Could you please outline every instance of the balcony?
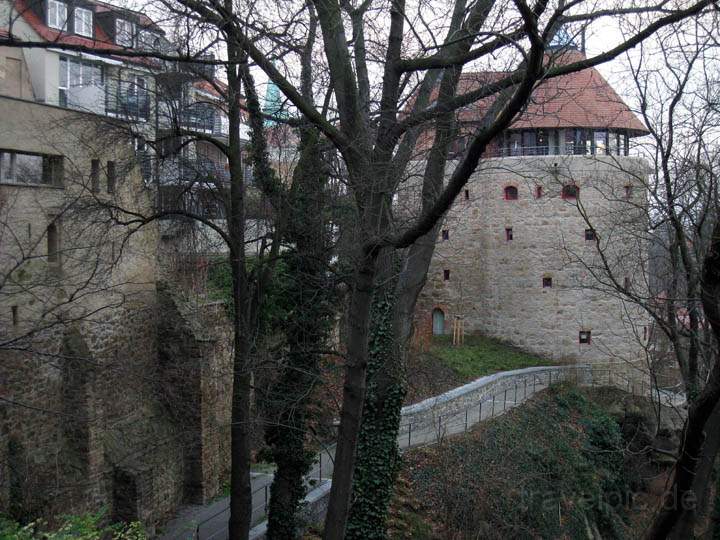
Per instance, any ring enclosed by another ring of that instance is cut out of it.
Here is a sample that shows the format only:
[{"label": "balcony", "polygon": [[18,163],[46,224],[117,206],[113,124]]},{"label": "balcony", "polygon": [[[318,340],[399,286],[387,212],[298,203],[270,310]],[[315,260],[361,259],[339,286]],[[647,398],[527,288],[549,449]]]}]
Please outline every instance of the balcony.
[{"label": "balcony", "polygon": [[141,121],[148,121],[150,116],[150,100],[147,93],[126,93],[124,92],[119,95],[115,96],[108,94],[106,96],[106,113],[118,117]]}]

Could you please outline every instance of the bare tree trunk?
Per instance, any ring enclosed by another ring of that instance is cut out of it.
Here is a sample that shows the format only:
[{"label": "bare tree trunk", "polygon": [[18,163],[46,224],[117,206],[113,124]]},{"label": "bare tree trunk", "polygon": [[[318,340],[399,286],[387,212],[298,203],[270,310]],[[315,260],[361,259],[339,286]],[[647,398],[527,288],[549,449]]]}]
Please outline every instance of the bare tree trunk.
[{"label": "bare tree trunk", "polygon": [[368,353],[368,339],[371,308],[377,256],[376,252],[367,252],[361,248],[358,259],[358,266],[349,309],[349,325],[342,409],[335,458],[333,478],[327,515],[325,521],[324,540],[342,540],[345,536],[346,521],[349,510],[356,451],[360,429],[362,412],[366,387],[366,373]]},{"label": "bare tree trunk", "polygon": [[[695,401],[691,402],[681,444],[680,455],[674,469],[674,479],[665,496],[663,506],[653,523],[646,538],[654,540],[666,539],[674,534],[688,534],[688,531],[676,530],[685,511],[694,511],[697,503],[697,495],[695,490],[697,474],[707,442],[707,432],[713,429],[718,430],[720,426],[714,426],[709,422],[720,399],[720,359],[717,355],[706,385]],[[708,253],[704,260],[701,285],[703,308],[716,340],[720,343],[720,220],[714,228]]]},{"label": "bare tree trunk", "polygon": [[240,81],[238,70],[240,52],[235,43],[228,41],[228,56],[232,63],[227,66],[228,86],[228,120],[229,128],[228,157],[230,177],[230,197],[228,227],[233,285],[234,315],[234,352],[231,424],[231,482],[229,536],[231,540],[241,540],[249,537],[252,515],[252,495],[250,469],[251,451],[250,433],[252,424],[251,413],[251,385],[250,346],[248,318],[249,314],[248,281],[245,263],[245,231],[244,180],[241,154],[240,125]]}]

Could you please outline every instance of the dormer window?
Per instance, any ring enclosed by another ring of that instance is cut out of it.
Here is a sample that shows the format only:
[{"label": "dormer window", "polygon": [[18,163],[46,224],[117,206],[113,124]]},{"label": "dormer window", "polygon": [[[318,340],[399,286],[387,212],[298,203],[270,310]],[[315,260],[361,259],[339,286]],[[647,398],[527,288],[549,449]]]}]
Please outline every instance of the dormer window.
[{"label": "dormer window", "polygon": [[48,26],[56,29],[63,30],[66,28],[67,20],[67,6],[65,3],[54,0],[48,0]]},{"label": "dormer window", "polygon": [[91,37],[93,36],[93,26],[92,13],[89,9],[79,8],[80,7],[74,9],[74,25],[75,33],[82,36]]},{"label": "dormer window", "polygon": [[121,19],[116,19],[116,34],[115,38],[116,44],[126,47],[133,47],[134,23]]}]

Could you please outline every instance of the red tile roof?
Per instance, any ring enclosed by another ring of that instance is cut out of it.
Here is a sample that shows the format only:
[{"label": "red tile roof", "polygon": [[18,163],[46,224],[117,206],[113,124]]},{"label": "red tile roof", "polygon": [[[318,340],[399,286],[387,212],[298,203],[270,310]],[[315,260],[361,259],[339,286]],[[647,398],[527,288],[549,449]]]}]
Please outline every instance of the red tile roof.
[{"label": "red tile roof", "polygon": [[[581,71],[550,79],[539,84],[533,93],[531,99],[526,108],[512,125],[510,129],[531,128],[557,128],[570,127],[604,129],[612,128],[630,130],[632,135],[647,134],[647,129],[609,84],[596,69],[590,68]],[[462,74],[458,90],[459,95],[478,88],[485,84],[502,79],[507,73],[491,72],[477,72]],[[460,122],[472,122],[480,120],[488,109],[494,98],[487,98],[472,104],[458,113]],[[584,55],[580,51],[570,50],[556,56],[551,60],[555,64],[565,64],[583,59]]]},{"label": "red tile roof", "polygon": [[[15,9],[39,36],[42,40],[53,43],[57,43],[59,47],[63,45],[68,45],[81,46],[93,49],[99,52],[116,51],[122,51],[124,48],[113,43],[108,36],[99,25],[95,24],[94,27],[95,38],[89,38],[72,34],[51,28],[45,24],[37,14],[26,4],[25,0],[15,0]],[[114,58],[133,63],[148,65],[153,63],[152,59],[145,57],[126,57],[119,55]],[[149,21],[145,15],[141,16]],[[99,8],[105,7],[103,6],[96,6]]]}]

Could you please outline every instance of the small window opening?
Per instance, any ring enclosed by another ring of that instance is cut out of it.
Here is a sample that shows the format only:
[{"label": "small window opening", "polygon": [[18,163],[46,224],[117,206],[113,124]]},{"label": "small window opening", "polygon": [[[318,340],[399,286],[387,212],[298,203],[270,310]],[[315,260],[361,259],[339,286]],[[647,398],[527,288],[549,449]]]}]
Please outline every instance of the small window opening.
[{"label": "small window opening", "polygon": [[542,287],[545,288],[552,288],[552,277],[543,277],[542,282]]},{"label": "small window opening", "polygon": [[469,200],[470,196],[469,191],[467,188],[465,191],[464,189],[464,194],[465,200]]},{"label": "small window opening", "polygon": [[648,330],[647,326],[643,326],[643,341],[646,341],[647,339]]},{"label": "small window opening", "polygon": [[505,200],[517,200],[518,198],[518,191],[517,187],[513,186],[506,186],[504,189],[504,196]]},{"label": "small window opening", "polygon": [[572,184],[567,185],[563,186],[561,195],[562,199],[569,200],[575,200],[579,193],[579,189],[576,185]]},{"label": "small window opening", "polygon": [[631,288],[631,281],[629,277],[625,275],[624,280],[624,284],[623,284],[625,289],[628,290]]},{"label": "small window opening", "polygon": [[29,240],[32,239],[32,225],[33,224],[29,223],[27,225],[27,235]]},{"label": "small window opening", "polygon": [[91,162],[91,188],[92,192],[96,193],[100,191],[100,161],[94,158]]},{"label": "small window opening", "polygon": [[596,233],[594,229],[585,229],[585,240],[588,241],[595,241],[596,239]]},{"label": "small window opening", "polygon": [[509,242],[513,240],[513,229],[511,228],[505,228],[505,237],[507,242]]},{"label": "small window opening", "polygon": [[47,226],[47,252],[48,262],[54,264],[59,263],[59,236],[57,226],[54,222]]},{"label": "small window opening", "polygon": [[449,230],[445,229],[443,230],[442,231],[442,240],[445,240],[443,241],[449,240]]},{"label": "small window opening", "polygon": [[582,344],[590,344],[591,342],[591,331],[587,330],[588,331],[580,331],[579,334],[579,343]]},{"label": "small window opening", "polygon": [[116,176],[115,161],[107,161],[107,193],[114,193],[116,185]]},{"label": "small window opening", "polygon": [[448,269],[444,269],[443,272],[443,279],[446,281],[450,279],[450,270]]},{"label": "small window opening", "polygon": [[535,191],[535,198],[539,198],[538,199],[543,197],[543,187],[541,186],[536,186]]},{"label": "small window opening", "polygon": [[630,199],[632,197],[633,193],[633,186],[631,185],[626,185],[624,188],[625,197],[626,199]]},{"label": "small window opening", "polygon": [[17,327],[19,323],[18,314],[18,307],[19,306],[15,305],[11,307],[12,319],[12,326]]}]

